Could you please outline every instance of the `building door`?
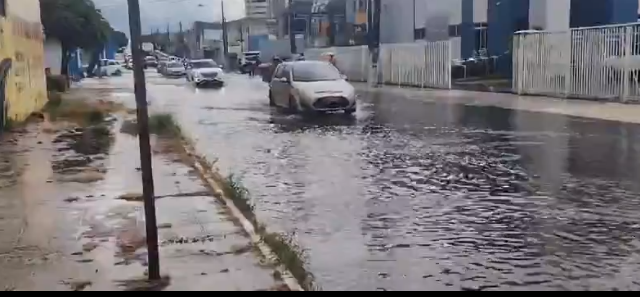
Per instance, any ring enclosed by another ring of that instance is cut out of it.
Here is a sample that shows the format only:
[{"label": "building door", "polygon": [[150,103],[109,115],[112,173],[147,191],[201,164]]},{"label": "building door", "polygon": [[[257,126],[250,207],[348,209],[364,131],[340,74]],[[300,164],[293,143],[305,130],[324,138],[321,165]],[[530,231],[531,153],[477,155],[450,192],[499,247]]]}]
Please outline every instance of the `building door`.
[{"label": "building door", "polygon": [[8,103],[6,99],[6,88],[8,77],[9,71],[12,64],[12,60],[6,57],[0,64],[0,133],[3,131],[8,117]]}]

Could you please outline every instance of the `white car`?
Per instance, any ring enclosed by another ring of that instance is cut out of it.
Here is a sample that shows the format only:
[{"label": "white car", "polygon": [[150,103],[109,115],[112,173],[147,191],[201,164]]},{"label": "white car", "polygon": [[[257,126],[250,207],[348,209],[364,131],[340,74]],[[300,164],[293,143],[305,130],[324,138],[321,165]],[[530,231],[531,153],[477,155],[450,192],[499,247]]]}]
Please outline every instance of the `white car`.
[{"label": "white car", "polygon": [[[100,68],[102,76],[118,76],[122,75],[123,71],[122,65],[117,61],[115,60],[107,59],[103,59],[101,60],[100,61]],[[96,67],[95,71],[97,72],[98,68]]]},{"label": "white car", "polygon": [[164,76],[169,77],[181,77],[185,75],[186,73],[185,68],[183,64],[179,62],[168,62],[167,64],[162,67],[164,67],[162,73]]},{"label": "white car", "polygon": [[186,77],[187,81],[192,82],[196,87],[205,86],[209,86],[220,87],[224,85],[224,81],[223,79],[224,73],[222,68],[214,61],[210,59],[205,59],[201,60],[192,60],[188,63],[186,73]]},{"label": "white car", "polygon": [[326,61],[296,61],[283,63],[277,66],[270,83],[269,94],[269,102],[271,106],[283,107],[292,112],[302,111],[325,112],[343,111],[347,114],[355,113],[357,106],[355,89],[339,71],[336,67]]}]

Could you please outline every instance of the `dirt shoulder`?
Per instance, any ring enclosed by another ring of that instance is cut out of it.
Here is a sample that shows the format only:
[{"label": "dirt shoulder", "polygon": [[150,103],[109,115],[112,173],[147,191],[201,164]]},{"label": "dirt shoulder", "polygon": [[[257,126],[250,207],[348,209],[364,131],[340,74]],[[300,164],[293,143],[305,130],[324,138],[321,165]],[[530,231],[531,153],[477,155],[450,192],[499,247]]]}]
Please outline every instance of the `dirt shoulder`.
[{"label": "dirt shoulder", "polygon": [[0,170],[0,281],[0,290],[219,290],[226,291],[281,290],[282,283],[255,250],[249,239],[228,216],[223,206],[212,196],[199,177],[166,140],[154,137],[153,170],[156,190],[162,272],[166,277],[164,282],[150,286],[145,282],[146,258],[143,206],[139,198],[141,191],[137,137],[121,128],[130,115],[123,111],[110,113],[83,124],[38,122],[28,126],[9,140],[2,140]]}]

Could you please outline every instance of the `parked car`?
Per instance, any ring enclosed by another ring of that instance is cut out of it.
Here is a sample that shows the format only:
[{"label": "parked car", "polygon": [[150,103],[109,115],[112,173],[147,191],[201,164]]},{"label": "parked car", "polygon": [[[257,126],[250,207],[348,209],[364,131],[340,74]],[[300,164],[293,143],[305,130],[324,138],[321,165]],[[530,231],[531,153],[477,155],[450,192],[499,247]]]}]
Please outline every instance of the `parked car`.
[{"label": "parked car", "polygon": [[220,87],[224,85],[223,75],[224,75],[222,68],[214,61],[210,59],[205,59],[201,60],[192,60],[188,63],[186,71],[186,78],[188,82],[193,82],[196,87],[209,86]]},{"label": "parked car", "polygon": [[148,67],[157,67],[158,65],[158,61],[155,57],[151,56],[147,56],[146,58],[145,56],[145,66]]},{"label": "parked car", "polygon": [[156,66],[157,73],[162,74],[164,74],[164,71],[166,67],[169,62],[167,61],[160,61],[158,64],[157,68]]},{"label": "parked car", "polygon": [[162,72],[164,76],[169,77],[181,77],[186,75],[186,71],[184,66],[182,63],[178,62],[169,62],[164,65],[163,72]]},{"label": "parked car", "polygon": [[343,111],[347,114],[355,113],[357,106],[354,88],[339,71],[336,67],[325,61],[296,61],[294,62],[285,62],[277,66],[271,80],[268,97],[270,106],[284,107],[291,112],[305,111],[322,112],[328,112]]},{"label": "parked car", "polygon": [[250,73],[254,66],[254,65],[260,57],[261,52],[257,51],[251,51],[249,52],[244,52],[242,55],[240,62],[240,71],[243,75],[244,74]]},{"label": "parked car", "polygon": [[[102,73],[102,76],[118,76],[122,75],[123,71],[123,69],[121,65],[118,61],[109,59],[103,59],[101,60],[100,61],[100,68],[99,68]],[[98,75],[98,67],[96,67],[93,74]]]}]

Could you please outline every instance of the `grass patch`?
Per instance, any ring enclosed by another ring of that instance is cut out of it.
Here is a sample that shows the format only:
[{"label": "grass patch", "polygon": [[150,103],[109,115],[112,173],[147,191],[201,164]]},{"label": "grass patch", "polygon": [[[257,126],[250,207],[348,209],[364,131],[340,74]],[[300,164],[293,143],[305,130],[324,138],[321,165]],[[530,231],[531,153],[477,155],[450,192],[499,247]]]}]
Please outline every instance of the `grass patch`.
[{"label": "grass patch", "polygon": [[[149,116],[148,124],[150,133],[159,136],[169,138],[175,138],[182,139],[182,131],[180,127],[172,114],[166,113],[160,113],[158,114],[154,114]],[[136,136],[139,134],[138,124],[136,119],[131,119],[123,122],[120,132],[131,135]]]},{"label": "grass patch", "polygon": [[305,252],[295,241],[292,236],[289,236],[284,234],[270,233],[266,232],[266,228],[263,226],[259,229],[265,243],[271,248],[276,255],[280,264],[287,268],[293,275],[305,291],[318,291],[321,289],[314,285],[313,276],[305,267]]},{"label": "grass patch", "polygon": [[264,225],[258,223],[255,213],[255,206],[251,201],[249,191],[242,184],[240,179],[231,173],[225,180],[223,185],[224,191],[228,198],[232,200],[234,204],[254,226],[257,232],[262,238],[265,244],[269,246],[277,256],[278,264],[282,265],[290,271],[305,291],[313,291],[320,290],[314,285],[313,276],[305,267],[305,254],[302,248],[294,241],[293,237],[283,234],[269,233]]},{"label": "grass patch", "polygon": [[151,134],[155,134],[161,136],[175,137],[177,136],[182,137],[182,132],[180,127],[172,114],[166,113],[160,113],[149,116],[149,130]]},{"label": "grass patch", "polygon": [[122,110],[122,106],[119,105],[112,102],[87,100],[79,98],[67,99],[60,93],[52,92],[49,95],[49,100],[42,111],[49,115],[49,119],[53,121],[64,120],[73,122],[83,126],[95,125],[104,122],[107,116],[112,113]]},{"label": "grass patch", "polygon": [[223,186],[224,186],[224,191],[228,198],[232,200],[234,204],[251,223],[255,226],[257,226],[257,219],[254,212],[256,206],[251,202],[248,189],[242,185],[241,180],[232,174],[225,179]]}]

